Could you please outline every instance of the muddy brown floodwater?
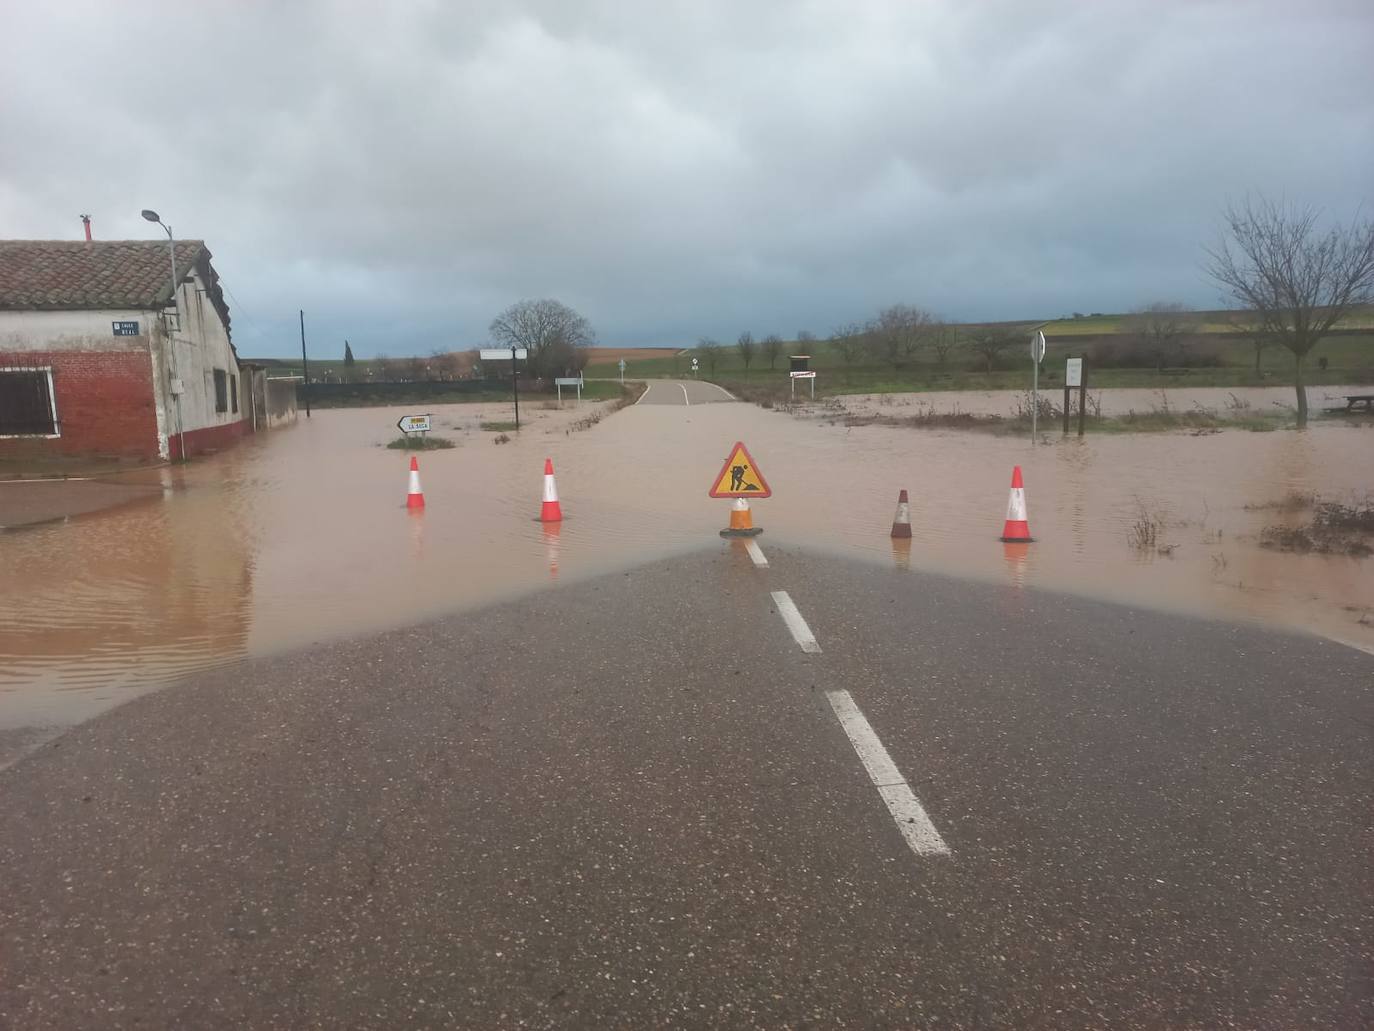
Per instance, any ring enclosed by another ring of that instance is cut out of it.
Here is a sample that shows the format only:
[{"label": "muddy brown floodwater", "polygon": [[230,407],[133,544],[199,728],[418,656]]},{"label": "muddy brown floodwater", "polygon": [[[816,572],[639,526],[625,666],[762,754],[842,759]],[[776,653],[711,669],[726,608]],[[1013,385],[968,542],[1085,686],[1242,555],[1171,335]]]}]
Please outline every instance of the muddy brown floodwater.
[{"label": "muddy brown floodwater", "polygon": [[[1114,435],[1040,445],[977,433],[835,426],[739,403],[632,406],[579,433],[570,424],[591,410],[529,413],[534,421],[507,445],[476,429],[478,418],[505,417],[505,410],[439,405],[434,414],[460,446],[420,456],[428,508],[416,515],[403,508],[408,455],[383,448],[402,409],[325,410],[289,429],[260,435],[219,456],[145,474],[157,493],[113,510],[0,535],[0,732],[66,725],[180,675],[239,659],[458,611],[690,549],[723,546],[716,533],[728,520],[728,504],[705,495],[733,441],[744,439],[773,487],[774,498],[754,503],[763,546],[804,545],[887,565],[1083,593],[1132,604],[1307,629],[1374,651],[1374,560],[1276,553],[1257,546],[1262,528],[1302,517],[1259,508],[1297,490],[1341,501],[1366,497],[1374,470],[1374,430],[1326,425],[1305,432]],[[1033,546],[998,543],[1012,467],[1025,470]],[[544,457],[553,457],[566,520],[554,528],[537,523]],[[913,537],[909,550],[894,551],[888,532],[900,488],[911,490]],[[1127,543],[1130,528],[1143,512],[1160,521],[1160,550],[1141,552]]]}]

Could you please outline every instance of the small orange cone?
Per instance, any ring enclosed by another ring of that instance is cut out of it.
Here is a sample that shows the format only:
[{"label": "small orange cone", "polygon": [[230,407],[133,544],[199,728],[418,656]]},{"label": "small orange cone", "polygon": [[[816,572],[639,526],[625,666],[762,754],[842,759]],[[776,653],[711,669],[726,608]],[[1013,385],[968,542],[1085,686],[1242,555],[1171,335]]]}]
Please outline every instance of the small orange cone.
[{"label": "small orange cone", "polygon": [[1005,543],[1028,543],[1033,542],[1028,526],[1026,502],[1021,469],[1019,465],[1014,467],[1012,478],[1007,515],[1003,533],[1000,540]]},{"label": "small orange cone", "polygon": [[762,533],[762,528],[754,528],[752,521],[752,514],[747,499],[740,497],[735,500],[731,509],[729,529],[719,531],[722,537],[749,537],[756,536]]},{"label": "small orange cone", "polygon": [[551,458],[546,458],[544,473],[543,498],[541,510],[540,521],[545,523],[556,522],[561,522],[563,517],[559,501]]},{"label": "small orange cone", "polygon": [[908,493],[907,489],[902,489],[899,495],[898,504],[891,531],[891,537],[895,539],[900,538],[911,538],[912,534],[910,522],[910,514]]},{"label": "small orange cone", "polygon": [[409,483],[406,503],[407,509],[418,509],[426,507],[419,475],[417,458],[413,455],[410,462]]}]

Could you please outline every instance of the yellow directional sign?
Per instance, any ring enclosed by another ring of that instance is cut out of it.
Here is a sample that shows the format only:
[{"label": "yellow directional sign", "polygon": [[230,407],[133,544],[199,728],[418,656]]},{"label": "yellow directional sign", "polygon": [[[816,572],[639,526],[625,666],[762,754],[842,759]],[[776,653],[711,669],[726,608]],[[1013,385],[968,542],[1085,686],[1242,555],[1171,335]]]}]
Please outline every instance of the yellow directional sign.
[{"label": "yellow directional sign", "polygon": [[724,464],[709,493],[712,498],[766,498],[771,496],[771,490],[743,442],[737,442]]}]

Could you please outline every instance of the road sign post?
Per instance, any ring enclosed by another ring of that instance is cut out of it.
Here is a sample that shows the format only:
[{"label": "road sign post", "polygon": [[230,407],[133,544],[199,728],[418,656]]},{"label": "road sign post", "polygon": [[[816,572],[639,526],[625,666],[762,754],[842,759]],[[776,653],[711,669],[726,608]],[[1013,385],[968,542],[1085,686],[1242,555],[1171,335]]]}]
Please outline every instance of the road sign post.
[{"label": "road sign post", "polygon": [[816,371],[794,371],[789,373],[791,384],[791,396],[795,400],[795,384],[798,379],[805,379],[810,381],[811,393],[811,398],[814,402],[815,396],[815,389]]},{"label": "road sign post", "polygon": [[[1082,357],[1070,357],[1066,359],[1064,392],[1062,433],[1066,436],[1069,431],[1072,388],[1080,386],[1082,373],[1083,361]],[[1080,400],[1080,416],[1081,414],[1081,398]]]},{"label": "road sign post", "polygon": [[618,365],[620,376],[620,383],[623,388],[624,385],[624,376],[627,365],[625,360],[623,358],[619,361]]},{"label": "road sign post", "polygon": [[747,498],[766,498],[771,496],[771,489],[742,441],[737,441],[708,492],[709,497],[735,499],[728,528],[719,532],[722,537],[751,537],[761,533],[763,529],[754,527]]},{"label": "road sign post", "polygon": [[1032,444],[1036,442],[1038,419],[1038,369],[1046,351],[1046,341],[1042,331],[1037,330],[1031,339],[1030,348],[1033,366],[1032,409]]},{"label": "road sign post", "polygon": [[518,383],[517,360],[528,358],[528,349],[512,345],[509,349],[503,348],[484,348],[479,350],[479,356],[482,361],[497,361],[510,360],[512,364],[512,384],[515,415],[515,428],[519,430]]},{"label": "road sign post", "polygon": [[1086,400],[1086,391],[1087,371],[1085,359],[1079,359],[1080,364],[1078,385],[1079,391],[1078,435],[1080,438],[1084,436],[1085,426]]},{"label": "road sign post", "polygon": [[576,387],[579,402],[581,399],[582,389],[584,380],[580,377],[559,377],[555,378],[555,383],[557,392],[558,402],[561,406],[561,387],[565,385]]},{"label": "road sign post", "polygon": [[694,379],[697,378],[699,367],[699,361],[695,356],[691,360],[691,369]]}]

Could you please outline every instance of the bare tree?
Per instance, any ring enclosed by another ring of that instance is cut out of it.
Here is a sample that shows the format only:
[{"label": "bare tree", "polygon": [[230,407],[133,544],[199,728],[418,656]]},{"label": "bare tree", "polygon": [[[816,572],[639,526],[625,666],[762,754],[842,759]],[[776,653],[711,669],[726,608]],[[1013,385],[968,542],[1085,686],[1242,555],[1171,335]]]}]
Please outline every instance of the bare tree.
[{"label": "bare tree", "polygon": [[895,370],[906,360],[910,360],[915,354],[926,334],[931,320],[929,313],[910,305],[898,304],[882,310],[871,326],[871,334],[876,356],[889,362]]},{"label": "bare tree", "polygon": [[804,329],[797,331],[795,339],[800,348],[805,348],[815,343],[817,338],[813,332]]},{"label": "bare tree", "polygon": [[944,368],[951,352],[959,345],[959,332],[957,326],[948,323],[936,322],[931,324],[928,338],[939,367]]},{"label": "bare tree", "polygon": [[831,333],[829,340],[831,345],[839,354],[844,363],[851,365],[860,357],[865,347],[866,332],[863,326],[855,322],[850,322],[834,329]]},{"label": "bare tree", "polygon": [[715,374],[717,366],[721,357],[722,349],[721,345],[713,339],[704,337],[699,340],[697,348],[703,362],[707,367],[711,375]]},{"label": "bare tree", "polygon": [[1185,305],[1175,302],[1156,301],[1141,307],[1126,320],[1129,331],[1136,341],[1155,362],[1156,370],[1161,372],[1171,357],[1180,353],[1185,339],[1196,330],[1196,322]]},{"label": "bare tree", "polygon": [[[526,368],[536,376],[548,377],[578,366],[579,352],[595,343],[595,334],[590,324],[583,316],[556,299],[523,300],[511,306],[495,318],[488,329],[493,341],[498,347],[527,347],[529,356]],[[585,366],[585,353],[580,359]]]},{"label": "bare tree", "polygon": [[1273,337],[1265,332],[1260,322],[1247,312],[1236,312],[1228,321],[1232,331],[1245,339],[1252,345],[1254,354],[1254,368],[1256,379],[1263,378],[1262,363],[1264,350],[1275,342]]},{"label": "bare tree", "polygon": [[776,361],[781,355],[783,347],[783,340],[776,334],[770,334],[763,339],[760,345],[763,356],[768,360],[770,370],[774,368]]},{"label": "bare tree", "polygon": [[746,376],[756,352],[757,347],[751,332],[745,331],[739,335],[736,345],[745,368]]},{"label": "bare tree", "polygon": [[1374,300],[1374,220],[1319,230],[1317,209],[1284,205],[1261,197],[1228,207],[1224,213],[1225,231],[1214,247],[1204,249],[1209,259],[1204,270],[1240,307],[1251,312],[1263,333],[1284,345],[1293,354],[1298,427],[1307,425],[1308,405],[1302,363],[1312,349],[1352,307]]},{"label": "bare tree", "polygon": [[973,350],[984,358],[986,371],[991,373],[995,363],[1003,353],[1020,339],[1020,335],[1004,326],[984,326],[973,329],[969,335],[969,345]]}]

